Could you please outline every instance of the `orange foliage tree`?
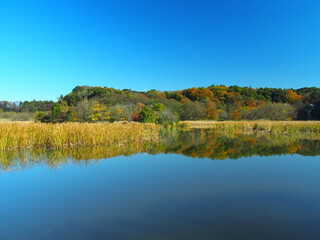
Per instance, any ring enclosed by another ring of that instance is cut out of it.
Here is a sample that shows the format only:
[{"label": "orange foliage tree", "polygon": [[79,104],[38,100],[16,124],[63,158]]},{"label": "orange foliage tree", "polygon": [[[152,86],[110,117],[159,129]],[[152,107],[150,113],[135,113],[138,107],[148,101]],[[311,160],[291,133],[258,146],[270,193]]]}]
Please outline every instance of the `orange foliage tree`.
[{"label": "orange foliage tree", "polygon": [[233,120],[240,120],[241,118],[241,113],[236,109],[232,112],[231,116]]},{"label": "orange foliage tree", "polygon": [[213,92],[206,88],[190,88],[192,89],[187,89],[182,92],[182,94],[188,98],[193,101],[210,100],[214,100],[214,96]]},{"label": "orange foliage tree", "polygon": [[286,99],[288,103],[293,103],[302,99],[302,96],[298,95],[295,91],[290,89],[291,90],[288,90],[286,95]]},{"label": "orange foliage tree", "polygon": [[206,114],[207,114],[206,118],[212,120],[210,119],[214,120],[218,120],[218,108],[217,110],[216,106],[214,102],[208,102],[206,106],[206,112],[207,110]]}]

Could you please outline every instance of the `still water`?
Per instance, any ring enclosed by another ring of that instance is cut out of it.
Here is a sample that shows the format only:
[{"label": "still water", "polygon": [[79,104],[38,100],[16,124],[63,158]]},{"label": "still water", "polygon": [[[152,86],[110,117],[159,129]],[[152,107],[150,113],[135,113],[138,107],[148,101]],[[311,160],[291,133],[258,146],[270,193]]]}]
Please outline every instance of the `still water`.
[{"label": "still water", "polygon": [[30,152],[13,152],[1,153],[0,198],[0,240],[93,239],[143,239],[219,239],[320,239],[320,163],[319,142],[313,141],[244,136],[236,136],[228,137],[205,131],[198,131],[175,135],[156,146],[133,144],[93,148],[69,149],[62,151],[54,151],[34,150]]}]

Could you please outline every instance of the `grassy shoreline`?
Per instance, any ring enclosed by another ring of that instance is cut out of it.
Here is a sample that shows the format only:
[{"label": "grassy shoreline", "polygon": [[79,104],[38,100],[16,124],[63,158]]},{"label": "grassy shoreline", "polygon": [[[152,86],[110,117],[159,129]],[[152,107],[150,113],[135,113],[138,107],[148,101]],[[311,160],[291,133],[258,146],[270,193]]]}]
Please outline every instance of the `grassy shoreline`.
[{"label": "grassy shoreline", "polygon": [[[49,148],[59,149],[80,146],[92,146],[116,144],[120,145],[137,142],[142,143],[158,143],[161,139],[161,125],[150,123],[138,123],[134,122],[128,123],[123,123],[119,122],[113,123],[73,123],[51,124],[24,122],[5,122],[0,124],[0,151],[12,149]],[[226,121],[222,122],[216,121],[184,121],[180,126],[184,126],[188,129],[210,129],[228,135],[241,134],[258,135],[265,134],[274,137],[287,136],[299,139],[320,139],[320,121],[307,122],[297,121]],[[174,133],[184,128],[169,128],[168,135],[174,136]]]},{"label": "grassy shoreline", "polygon": [[258,135],[236,134],[232,136],[215,132],[214,130],[200,129],[196,129],[192,131],[185,131],[181,132],[176,136],[157,142],[128,142],[125,144],[114,144],[94,146],[83,146],[68,148],[55,149],[37,148],[0,151],[0,172],[11,171],[18,171],[38,165],[43,165],[53,169],[69,162],[73,164],[82,164],[86,165],[101,159],[112,158],[119,156],[129,156],[140,153],[155,154],[177,154],[194,158],[206,158],[214,160],[237,159],[244,157],[257,156],[269,156],[287,154],[297,154],[307,156],[320,156],[320,140],[297,139],[282,135],[275,137],[268,135]]},{"label": "grassy shoreline", "polygon": [[155,124],[129,123],[72,123],[52,124],[19,122],[12,122],[10,123],[0,123],[0,150],[13,149],[23,149],[40,147],[45,148],[61,148],[79,146],[90,146],[114,144],[124,144],[128,142],[155,142],[159,141],[160,126]]},{"label": "grassy shoreline", "polygon": [[268,134],[278,136],[285,135],[300,138],[320,139],[320,121],[271,121],[261,120],[259,121],[184,121],[183,123],[190,129],[213,129],[228,134],[232,133],[253,134]]}]

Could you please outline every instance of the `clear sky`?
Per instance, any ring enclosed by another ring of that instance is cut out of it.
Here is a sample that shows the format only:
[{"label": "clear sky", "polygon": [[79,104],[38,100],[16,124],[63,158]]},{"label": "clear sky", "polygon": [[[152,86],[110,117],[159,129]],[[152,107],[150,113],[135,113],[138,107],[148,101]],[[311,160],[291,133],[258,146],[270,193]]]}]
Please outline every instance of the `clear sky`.
[{"label": "clear sky", "polygon": [[56,100],[57,96],[68,94],[76,85],[105,86],[121,89],[128,88],[141,91],[153,89],[164,90],[177,90],[195,86],[224,85],[237,85],[241,86],[295,88],[306,86],[320,86],[320,0],[153,0],[0,0],[0,100]]}]

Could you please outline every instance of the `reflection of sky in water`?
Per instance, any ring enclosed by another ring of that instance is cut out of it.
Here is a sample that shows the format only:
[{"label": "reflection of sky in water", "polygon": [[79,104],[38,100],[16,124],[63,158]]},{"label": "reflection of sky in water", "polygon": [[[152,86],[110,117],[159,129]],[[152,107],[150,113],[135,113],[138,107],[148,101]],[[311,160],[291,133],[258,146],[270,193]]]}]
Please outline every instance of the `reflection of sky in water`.
[{"label": "reflection of sky in water", "polygon": [[154,155],[140,154],[129,157],[120,157],[103,160],[87,166],[69,164],[58,170],[51,170],[46,167],[36,167],[19,172],[0,174],[1,207],[0,232],[0,240],[31,239],[199,239],[320,239],[320,209],[319,205],[320,195],[319,181],[320,157],[307,157],[296,155],[242,158],[238,160],[212,161],[208,159],[189,158],[181,155],[165,154]]}]

